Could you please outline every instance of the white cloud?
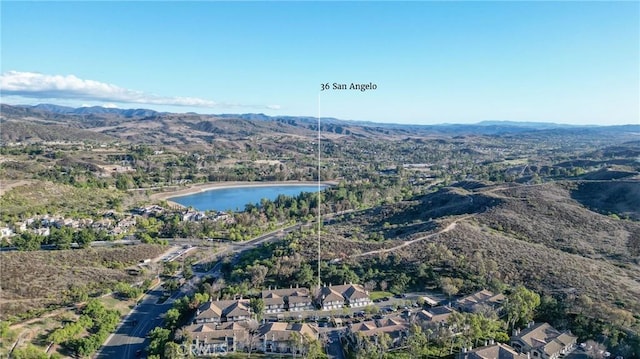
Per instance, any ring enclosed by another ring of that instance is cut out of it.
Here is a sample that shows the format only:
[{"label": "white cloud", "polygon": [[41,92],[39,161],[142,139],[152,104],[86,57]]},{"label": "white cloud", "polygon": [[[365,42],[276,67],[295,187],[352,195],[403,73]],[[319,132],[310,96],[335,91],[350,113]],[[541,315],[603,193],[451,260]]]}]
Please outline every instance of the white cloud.
[{"label": "white cloud", "polygon": [[[162,96],[124,88],[115,85],[92,80],[81,79],[73,75],[50,75],[31,72],[9,71],[0,75],[0,90],[4,96],[19,96],[28,98],[47,99],[70,99],[88,101],[96,101],[171,106],[200,107],[204,108],[223,107],[227,105],[202,98],[188,97]],[[234,105],[241,107],[256,107],[274,109],[270,106],[240,105]]]}]

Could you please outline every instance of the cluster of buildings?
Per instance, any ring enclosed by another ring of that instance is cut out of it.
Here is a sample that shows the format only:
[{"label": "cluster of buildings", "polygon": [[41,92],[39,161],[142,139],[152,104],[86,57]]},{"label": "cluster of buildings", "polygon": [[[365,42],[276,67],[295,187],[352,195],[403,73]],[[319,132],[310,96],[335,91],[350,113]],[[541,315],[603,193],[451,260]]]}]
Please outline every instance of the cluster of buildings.
[{"label": "cluster of buildings", "polygon": [[578,338],[567,331],[559,331],[547,323],[538,323],[530,322],[526,328],[514,330],[513,334],[510,339],[510,344],[495,343],[492,341],[481,347],[475,348],[466,348],[459,354],[457,359],[559,359],[575,349]]},{"label": "cluster of buildings", "polygon": [[16,222],[8,226],[0,227],[0,238],[9,238],[15,235],[25,232],[30,232],[37,235],[49,236],[51,232],[51,228],[61,228],[66,227],[76,229],[91,228],[97,231],[104,230],[110,235],[115,236],[127,233],[136,226],[136,221],[135,216],[128,215],[118,219],[112,212],[108,212],[102,218],[95,220],[88,218],[75,219],[58,216],[45,215],[30,217],[23,221]]},{"label": "cluster of buildings", "polygon": [[[199,307],[191,325],[184,327],[182,331],[198,354],[219,355],[230,352],[253,350],[268,353],[304,354],[306,342],[319,339],[319,330],[315,324],[301,323],[270,322],[260,324],[254,321],[249,299],[209,301]],[[477,312],[489,307],[499,311],[505,298],[500,294],[495,295],[489,291],[484,290],[457,300],[454,305],[440,306],[388,316],[377,316],[372,319],[348,324],[345,334],[348,341],[355,346],[362,339],[375,341],[379,335],[386,334],[391,340],[391,346],[402,346],[413,323],[430,323],[446,327],[449,316],[456,311]],[[560,332],[546,323],[530,323],[527,328],[514,331],[510,345],[491,342],[480,348],[465,348],[458,359],[486,359],[495,358],[518,359],[557,359],[574,348],[577,338],[567,332]],[[264,289],[261,294],[265,314],[273,314],[314,310],[332,311],[346,307],[353,308],[363,307],[372,304],[367,291],[358,284],[327,285],[314,292],[307,288]]]},{"label": "cluster of buildings", "polygon": [[[76,229],[91,228],[97,231],[104,231],[112,236],[119,236],[129,234],[135,229],[137,222],[137,217],[160,217],[166,213],[166,209],[157,205],[149,205],[151,206],[137,208],[133,209],[130,214],[122,216],[110,211],[104,214],[101,218],[96,220],[89,218],[74,219],[61,216],[55,216],[47,214],[31,217],[24,220],[0,227],[0,238],[11,239],[9,238],[24,232],[29,232],[43,236],[49,236],[53,227],[58,228],[66,227]],[[223,212],[207,213],[190,209],[184,209],[180,214],[182,221],[223,220],[228,221],[233,219],[229,214]]]},{"label": "cluster of buildings", "polygon": [[[501,294],[494,294],[486,289],[460,299],[450,305],[433,307],[412,312],[406,310],[404,315],[397,315],[358,322],[349,325],[346,333],[351,345],[357,347],[360,340],[366,339],[374,341],[384,333],[391,339],[391,346],[396,347],[404,345],[404,340],[408,335],[411,325],[416,324],[430,324],[446,327],[450,316],[456,311],[467,312],[484,312],[489,307],[500,313],[505,297]],[[514,330],[508,344],[487,341],[484,346],[476,348],[464,348],[456,359],[558,359],[574,350],[578,338],[567,331],[559,331],[547,323],[539,323],[529,322],[526,328]]]},{"label": "cluster of buildings", "polygon": [[187,221],[196,222],[207,220],[217,221],[222,220],[228,221],[232,219],[232,218],[228,213],[224,212],[217,211],[213,212],[196,211],[191,209],[185,209],[181,214],[181,220],[187,222]]},{"label": "cluster of buildings", "polygon": [[353,308],[362,307],[372,304],[369,294],[360,284],[344,284],[342,285],[330,285],[321,287],[315,295],[307,288],[271,289],[263,290],[261,296],[265,305],[265,313],[271,313],[294,312],[310,310],[314,310],[319,307],[322,310],[335,310],[347,307]]},{"label": "cluster of buildings", "polygon": [[[273,322],[258,324],[253,318],[249,300],[244,299],[236,300],[220,300],[204,303],[198,308],[192,324],[182,328],[183,335],[189,338],[197,353],[221,354],[229,352],[255,350],[267,353],[289,353],[302,354],[306,350],[304,344],[319,338],[319,332],[316,324]],[[308,311],[317,309],[330,310],[346,307],[362,307],[372,303],[366,290],[359,284],[327,285],[315,293],[306,288],[300,288],[266,289],[261,292],[261,297],[264,304],[264,313],[269,314]]]},{"label": "cluster of buildings", "polygon": [[185,337],[189,338],[189,342],[195,354],[221,355],[229,352],[246,351],[259,351],[267,353],[293,353],[302,354],[305,350],[303,341],[318,340],[318,330],[315,326],[304,323],[266,323],[260,324],[252,318],[252,311],[247,298],[238,300],[226,300],[212,301],[202,304],[198,309],[192,324],[183,328],[182,332]]},{"label": "cluster of buildings", "polygon": [[[304,354],[307,349],[306,343],[319,339],[319,330],[315,323],[257,322],[254,318],[249,299],[209,301],[199,307],[191,324],[183,328],[182,333],[195,354],[202,356],[215,356],[237,351],[257,351],[267,353]],[[371,319],[349,323],[344,334],[350,346],[357,347],[362,340],[376,341],[383,333],[390,338],[392,347],[403,346],[413,324],[431,324],[446,327],[450,316],[456,311],[475,312],[484,311],[488,306],[499,312],[505,298],[500,294],[495,295],[489,291],[483,290],[458,300],[453,304],[403,312],[387,316],[378,315]],[[484,346],[476,348],[466,347],[458,355],[456,359],[558,359],[575,349],[577,337],[568,332],[558,331],[547,323],[531,323],[526,328],[515,330],[508,344],[487,341]],[[372,304],[367,291],[358,284],[327,285],[314,292],[306,288],[264,289],[261,294],[265,314],[319,310],[330,311],[347,307],[356,308]]]}]

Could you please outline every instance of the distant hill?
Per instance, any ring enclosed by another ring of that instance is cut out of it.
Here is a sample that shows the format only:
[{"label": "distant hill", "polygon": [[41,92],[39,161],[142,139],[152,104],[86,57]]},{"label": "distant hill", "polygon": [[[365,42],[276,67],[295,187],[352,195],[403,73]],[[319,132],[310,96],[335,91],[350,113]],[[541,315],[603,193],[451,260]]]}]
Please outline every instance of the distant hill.
[{"label": "distant hill", "polygon": [[[23,123],[36,123],[43,126],[62,125],[72,128],[83,129],[132,142],[169,145],[206,144],[218,139],[235,140],[256,136],[317,136],[318,119],[313,117],[279,116],[269,116],[262,114],[234,114],[206,115],[191,113],[182,114],[159,112],[147,109],[128,109],[108,108],[96,106],[76,108],[47,104],[31,106],[16,106],[0,104],[0,116],[5,122],[16,121]],[[410,125],[341,120],[334,118],[321,118],[320,131],[327,136],[351,136],[357,138],[383,138],[423,136],[514,135],[525,133],[538,136],[577,135],[592,136],[599,133],[619,133],[636,134],[640,133],[640,125],[597,127],[599,126],[575,126],[538,122],[488,121],[474,124]],[[25,127],[24,132],[2,137],[3,141],[25,138],[37,141],[39,134],[44,132]],[[69,136],[75,140],[77,133],[72,132]],[[20,131],[20,126],[12,126],[15,130]]]},{"label": "distant hill", "polygon": [[87,115],[91,114],[96,115],[108,114],[115,115],[127,118],[135,118],[152,116],[160,113],[156,111],[147,109],[130,109],[108,108],[98,106],[74,108],[49,104],[40,104],[33,106],[20,106],[23,107],[30,108],[36,111],[62,114],[83,115]]},{"label": "distant hill", "polygon": [[35,123],[29,123],[13,121],[1,121],[0,126],[1,130],[0,137],[3,143],[25,142],[32,143],[44,141],[51,142],[65,141],[72,142],[81,142],[86,141],[103,143],[104,142],[113,142],[118,141],[118,138],[103,134],[91,131],[58,124],[46,125]]}]

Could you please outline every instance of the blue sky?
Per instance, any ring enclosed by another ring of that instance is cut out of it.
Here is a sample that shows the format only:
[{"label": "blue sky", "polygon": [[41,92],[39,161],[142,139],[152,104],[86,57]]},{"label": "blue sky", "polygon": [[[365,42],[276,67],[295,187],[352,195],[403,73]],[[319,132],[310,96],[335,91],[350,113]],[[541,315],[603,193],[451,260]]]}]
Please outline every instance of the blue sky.
[{"label": "blue sky", "polygon": [[[17,104],[53,103],[72,106],[97,105],[204,113],[256,113],[336,117],[345,119],[418,124],[479,122],[485,120],[537,121],[582,124],[616,124],[639,123],[640,113],[640,2],[171,2],[1,2],[1,80],[2,102]],[[378,89],[371,91],[332,90],[320,92],[320,83],[375,83]]]}]

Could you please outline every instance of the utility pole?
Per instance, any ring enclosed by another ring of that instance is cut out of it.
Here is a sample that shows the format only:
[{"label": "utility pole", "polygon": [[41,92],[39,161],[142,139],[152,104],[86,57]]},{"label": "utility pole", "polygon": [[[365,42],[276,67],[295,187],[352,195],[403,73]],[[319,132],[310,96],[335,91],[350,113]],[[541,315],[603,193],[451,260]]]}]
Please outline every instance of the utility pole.
[{"label": "utility pole", "polygon": [[320,173],[321,167],[321,149],[320,108],[320,94],[318,94],[318,115],[317,126],[318,134],[317,132],[318,148],[318,163],[317,176],[318,180],[317,199],[318,206],[317,211],[317,217],[318,225],[317,232],[318,236],[317,261],[318,287],[320,290],[321,286],[321,274],[320,270],[321,254],[320,242],[321,238],[321,192],[321,177]]}]

